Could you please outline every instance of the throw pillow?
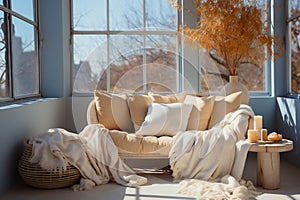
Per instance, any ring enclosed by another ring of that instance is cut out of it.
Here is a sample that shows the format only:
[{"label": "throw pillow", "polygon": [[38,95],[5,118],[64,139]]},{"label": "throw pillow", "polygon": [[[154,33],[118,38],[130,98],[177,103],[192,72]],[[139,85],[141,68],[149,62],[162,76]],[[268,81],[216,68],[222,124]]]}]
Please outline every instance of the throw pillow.
[{"label": "throw pillow", "polygon": [[128,105],[130,112],[131,119],[134,124],[134,128],[136,132],[140,127],[144,121],[147,114],[148,108],[148,107],[153,101],[152,97],[145,95],[136,95],[138,94],[134,95],[128,96]]},{"label": "throw pillow", "polygon": [[193,105],[187,127],[187,130],[206,130],[210,119],[214,104],[215,97],[211,96],[207,97],[199,97],[195,96],[187,95],[184,102],[186,104],[191,104]]},{"label": "throw pillow", "polygon": [[164,135],[173,136],[177,133],[181,131],[185,131],[187,126],[188,121],[192,106],[191,104],[178,103],[166,104],[162,104],[154,103],[149,105],[148,112],[143,123],[141,127],[136,133],[138,135],[145,135],[160,136]]},{"label": "throw pillow", "polygon": [[133,132],[133,125],[130,116],[129,109],[127,103],[127,96],[124,94],[113,94],[103,91],[99,91],[95,90],[94,93],[94,97],[96,106],[98,121],[102,124],[107,128],[111,130],[115,129],[117,130],[121,130],[129,132]]},{"label": "throw pillow", "polygon": [[216,96],[212,113],[208,128],[209,129],[211,128],[223,119],[226,114],[231,112],[239,108],[241,103],[241,98],[242,92],[239,91],[239,92],[234,93],[224,97],[225,96]]},{"label": "throw pillow", "polygon": [[175,94],[162,95],[160,94],[148,93],[149,96],[153,98],[153,102],[156,103],[163,103],[165,104],[174,103],[178,102],[177,98]]}]

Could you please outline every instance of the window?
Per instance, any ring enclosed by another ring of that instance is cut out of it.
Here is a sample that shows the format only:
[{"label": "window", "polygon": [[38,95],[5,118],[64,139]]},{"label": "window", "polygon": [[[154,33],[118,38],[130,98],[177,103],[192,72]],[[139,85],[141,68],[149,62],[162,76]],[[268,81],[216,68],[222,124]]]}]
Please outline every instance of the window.
[{"label": "window", "polygon": [[1,25],[0,34],[0,101],[5,101],[29,97],[37,96],[40,94],[39,55],[38,35],[39,31],[38,20],[38,0],[3,0],[0,5],[0,21]]},{"label": "window", "polygon": [[[271,59],[266,59],[265,63],[260,65],[255,63],[251,63],[245,60],[241,65],[241,67],[238,72],[238,78],[241,83],[245,85],[250,92],[250,95],[253,96],[270,95],[270,83],[271,83],[270,79]],[[224,63],[214,52],[206,52],[200,50],[199,65],[201,68],[200,83],[199,83],[202,91],[217,90],[224,85],[229,81],[229,74],[227,69],[225,68]],[[270,12],[265,14],[261,20],[265,21],[268,16],[269,25],[270,27],[272,22],[271,15],[271,8],[270,1],[261,0],[257,5]]]},{"label": "window", "polygon": [[177,19],[177,10],[170,5],[167,0],[128,0],[124,1],[116,0],[90,0],[86,1],[78,0],[71,0],[72,21],[73,59],[73,93],[91,93],[95,88],[105,90],[117,92],[121,91],[142,92],[147,92],[151,91],[156,92],[175,92],[179,90],[179,62],[178,53],[180,48],[177,30],[178,26]]},{"label": "window", "polygon": [[290,91],[291,95],[296,95],[300,93],[300,1],[298,0],[290,0],[289,3],[289,17],[288,22],[289,32],[290,34],[288,35],[289,39],[289,45],[288,49],[289,53],[289,59],[290,73],[289,71],[290,84],[289,93]]}]

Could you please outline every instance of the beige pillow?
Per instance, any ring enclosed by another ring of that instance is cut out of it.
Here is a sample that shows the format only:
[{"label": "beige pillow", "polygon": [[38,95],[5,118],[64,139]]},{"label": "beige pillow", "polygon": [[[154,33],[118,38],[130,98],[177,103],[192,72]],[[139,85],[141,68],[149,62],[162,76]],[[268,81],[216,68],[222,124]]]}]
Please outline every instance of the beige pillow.
[{"label": "beige pillow", "polygon": [[174,94],[163,95],[151,93],[150,93],[147,95],[153,98],[153,103],[165,103],[163,104],[176,103],[178,101],[176,95]]},{"label": "beige pillow", "polygon": [[187,128],[187,130],[206,130],[210,119],[214,104],[215,97],[214,96],[204,97],[199,97],[195,96],[187,95],[184,102],[186,104],[192,104],[193,106],[188,123]]},{"label": "beige pillow", "polygon": [[137,135],[150,136],[162,136],[166,135],[169,136],[175,136],[178,132],[185,131],[186,129],[191,110],[193,105],[190,104],[178,103],[162,104],[154,103],[149,105],[148,112],[145,118],[145,120],[140,128],[136,133]]},{"label": "beige pillow", "polygon": [[151,97],[147,95],[136,95],[138,94],[134,95],[128,96],[128,105],[130,112],[131,119],[134,125],[134,128],[136,132],[140,127],[144,121],[145,117],[146,116],[148,111],[148,107],[153,101],[152,97]]},{"label": "beige pillow", "polygon": [[212,113],[208,128],[209,129],[211,128],[223,119],[226,114],[231,112],[239,108],[241,103],[241,98],[242,92],[240,91],[235,93],[234,93],[224,97],[225,96],[216,96]]},{"label": "beige pillow", "polygon": [[129,109],[127,103],[127,96],[124,94],[113,94],[102,91],[101,92],[96,90],[94,93],[94,97],[96,106],[97,114],[99,123],[103,124],[105,127],[111,130],[115,129],[116,130],[121,130],[129,132],[133,132],[133,125],[130,116]]}]

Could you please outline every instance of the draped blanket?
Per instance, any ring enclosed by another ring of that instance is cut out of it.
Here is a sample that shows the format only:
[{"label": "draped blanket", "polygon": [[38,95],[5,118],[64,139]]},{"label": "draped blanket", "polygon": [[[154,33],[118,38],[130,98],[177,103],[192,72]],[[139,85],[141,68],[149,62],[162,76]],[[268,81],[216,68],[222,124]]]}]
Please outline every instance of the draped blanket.
[{"label": "draped blanket", "polygon": [[[242,185],[236,184],[241,180],[247,155],[250,145],[245,139],[245,135],[249,124],[252,125],[254,113],[250,107],[246,105],[242,105],[239,109],[226,115],[223,120],[213,127],[212,129],[203,131],[187,131],[177,134],[169,154],[170,160],[170,164],[175,180],[192,179],[189,181],[185,180],[184,183],[185,188],[181,188],[181,193],[185,194],[194,193],[189,190],[192,188],[197,188],[198,194],[202,196],[206,192],[210,191],[209,194],[225,194],[224,191],[228,194],[233,194],[232,188]],[[219,182],[214,193],[210,190],[206,190],[212,185],[204,181]],[[228,178],[235,181],[229,181],[233,187],[226,186],[226,181],[222,185],[222,180],[227,180]],[[200,182],[194,181],[193,179],[198,179],[203,180]],[[223,198],[227,199],[226,194]],[[197,182],[197,187],[195,186],[195,182]],[[247,187],[243,189],[247,191]],[[239,190],[238,191],[243,192],[243,190]],[[242,194],[236,194],[237,196]]]},{"label": "draped blanket", "polygon": [[75,134],[59,128],[49,129],[46,133],[36,136],[31,137],[29,143],[33,145],[32,152],[32,156],[29,161],[33,163],[39,163],[43,169],[56,170],[60,171],[65,170],[68,163],[76,167],[80,172],[83,177],[78,185],[73,186],[74,190],[87,190],[92,188],[96,185],[104,184],[108,182],[112,179],[118,183],[125,186],[136,187],[144,184],[148,181],[146,178],[136,175],[131,168],[126,165],[119,156],[117,147],[114,144],[109,134],[108,130],[99,124],[87,125],[80,134]]}]

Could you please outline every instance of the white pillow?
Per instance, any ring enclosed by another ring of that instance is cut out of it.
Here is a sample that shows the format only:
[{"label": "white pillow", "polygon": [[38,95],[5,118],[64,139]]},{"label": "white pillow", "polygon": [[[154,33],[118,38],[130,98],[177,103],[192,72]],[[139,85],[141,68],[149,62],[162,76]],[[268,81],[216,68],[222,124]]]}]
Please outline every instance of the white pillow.
[{"label": "white pillow", "polygon": [[186,130],[187,125],[190,113],[193,105],[189,104],[179,103],[163,104],[153,103],[148,106],[148,112],[142,125],[140,129],[135,133],[138,135],[145,135],[160,136],[165,135],[172,136],[176,135],[177,132]]}]

